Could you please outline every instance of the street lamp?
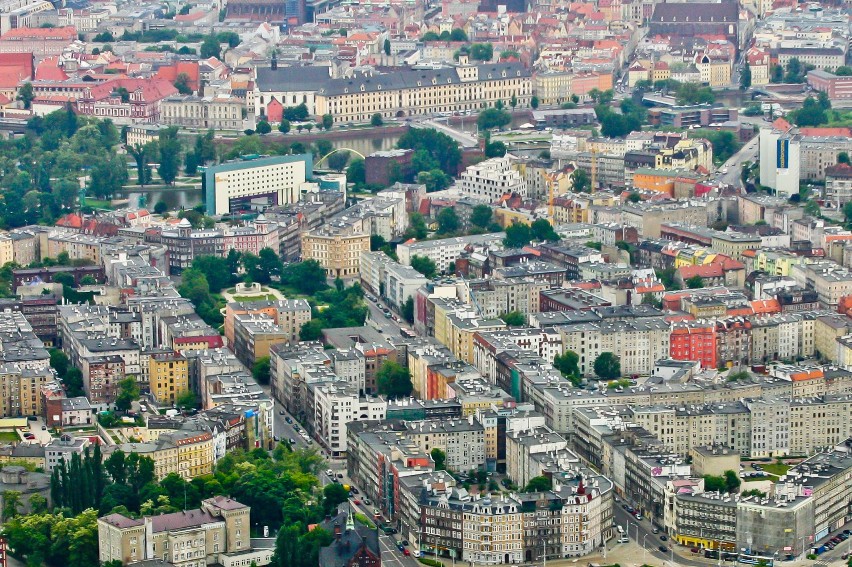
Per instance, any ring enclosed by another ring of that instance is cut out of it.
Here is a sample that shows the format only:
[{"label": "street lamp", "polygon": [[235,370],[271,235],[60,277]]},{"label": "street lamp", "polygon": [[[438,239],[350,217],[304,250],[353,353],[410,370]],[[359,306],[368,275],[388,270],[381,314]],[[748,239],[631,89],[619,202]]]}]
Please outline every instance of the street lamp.
[{"label": "street lamp", "polygon": [[[643,551],[643,565],[647,564],[646,561],[646,554],[647,550],[646,545],[646,538],[647,538],[649,534],[645,533],[643,537],[642,543]],[[638,541],[638,536],[637,539]]]},{"label": "street lamp", "polygon": [[639,537],[639,526],[637,523],[628,521],[628,538],[629,536],[629,526],[632,524],[636,529],[636,540],[638,543]]}]

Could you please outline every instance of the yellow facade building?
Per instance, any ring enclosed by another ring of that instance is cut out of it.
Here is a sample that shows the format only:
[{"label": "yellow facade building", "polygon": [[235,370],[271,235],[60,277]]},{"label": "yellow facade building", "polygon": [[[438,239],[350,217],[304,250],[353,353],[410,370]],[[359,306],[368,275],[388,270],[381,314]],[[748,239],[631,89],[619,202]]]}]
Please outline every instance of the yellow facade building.
[{"label": "yellow facade building", "polygon": [[369,122],[374,113],[386,118],[466,111],[477,111],[485,107],[492,107],[499,101],[505,104],[514,99],[520,107],[528,106],[532,93],[532,81],[530,73],[520,63],[468,64],[465,56],[461,56],[458,65],[449,69],[430,69],[408,70],[387,74],[359,74],[349,77],[329,80],[315,95],[316,115],[330,114],[336,123]]},{"label": "yellow facade building", "polygon": [[348,278],[357,277],[360,273],[360,262],[361,254],[370,251],[370,236],[367,232],[356,231],[347,226],[343,230],[331,225],[324,225],[317,229],[302,234],[302,260],[315,260],[325,269],[329,277],[340,278]]},{"label": "yellow facade building", "polygon": [[151,354],[149,361],[149,378],[151,393],[159,404],[173,404],[182,393],[189,391],[188,360],[181,354],[176,352]]}]

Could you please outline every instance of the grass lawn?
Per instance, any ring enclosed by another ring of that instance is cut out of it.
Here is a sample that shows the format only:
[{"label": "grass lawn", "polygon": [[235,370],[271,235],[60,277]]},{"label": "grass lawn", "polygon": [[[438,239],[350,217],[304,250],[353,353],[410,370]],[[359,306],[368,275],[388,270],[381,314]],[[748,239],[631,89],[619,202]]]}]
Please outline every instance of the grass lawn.
[{"label": "grass lawn", "polygon": [[789,465],[783,464],[773,463],[769,464],[761,465],[763,470],[768,473],[772,475],[778,476],[782,476],[786,474],[790,467]]},{"label": "grass lawn", "polygon": [[17,442],[21,440],[20,436],[16,433],[11,431],[0,431],[0,442],[8,443],[9,442]]},{"label": "grass lawn", "polygon": [[272,286],[279,291],[288,299],[311,299],[312,297],[308,295],[304,294],[289,286],[278,284]]},{"label": "grass lawn", "polygon": [[112,209],[111,202],[108,200],[102,200],[86,197],[84,201],[86,201],[80,205],[95,208],[108,209]]},{"label": "grass lawn", "polygon": [[234,301],[240,302],[253,301],[264,300],[273,301],[277,298],[272,294],[266,294],[264,295],[240,296],[233,296]]}]

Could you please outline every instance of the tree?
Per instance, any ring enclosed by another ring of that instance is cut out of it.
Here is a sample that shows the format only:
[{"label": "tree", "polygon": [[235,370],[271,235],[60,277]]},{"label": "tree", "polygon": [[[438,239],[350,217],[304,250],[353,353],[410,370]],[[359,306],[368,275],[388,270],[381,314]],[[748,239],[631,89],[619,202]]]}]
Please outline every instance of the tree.
[{"label": "tree", "polygon": [[724,475],[726,488],[729,493],[737,492],[741,484],[741,481],[736,472],[732,470],[725,470]]},{"label": "tree", "polygon": [[443,190],[451,184],[452,178],[442,170],[437,168],[427,171],[422,171],[417,174],[415,181],[419,184],[425,185],[427,193],[429,193]]},{"label": "tree", "polygon": [[410,324],[414,324],[414,301],[413,296],[409,296],[406,301],[403,305],[402,310],[402,315],[404,320]]},{"label": "tree", "polygon": [[160,131],[158,144],[159,150],[159,165],[157,170],[164,183],[168,184],[172,184],[177,176],[179,168],[182,147],[177,138],[177,127],[170,127]]},{"label": "tree", "polygon": [[69,369],[70,361],[67,355],[60,349],[53,348],[49,350],[50,358],[50,366],[55,370],[60,378],[64,377],[68,370]]},{"label": "tree", "polygon": [[820,207],[817,201],[811,199],[806,202],[804,209],[804,214],[815,217],[820,215]]},{"label": "tree", "polygon": [[536,96],[532,96],[530,100],[530,104],[531,108],[535,110],[539,107],[540,102],[538,97]]},{"label": "tree", "polygon": [[417,240],[422,240],[426,238],[428,234],[428,228],[426,224],[425,219],[421,213],[417,212],[413,212],[409,214],[409,225],[404,235],[406,239],[413,238]]},{"label": "tree", "polygon": [[808,126],[819,126],[827,122],[827,117],[825,111],[811,95],[804,100],[802,108],[790,113],[791,117],[795,124],[801,127]]},{"label": "tree", "polygon": [[438,232],[442,234],[447,234],[456,232],[459,228],[460,223],[458,217],[454,208],[446,207],[441,210],[437,216]]},{"label": "tree", "polygon": [[21,499],[21,492],[13,490],[8,490],[3,493],[3,500],[2,517],[3,521],[7,521],[19,514],[19,508],[22,504]]},{"label": "tree", "polygon": [[826,111],[831,110],[831,102],[826,91],[820,91],[817,96],[817,100],[819,107]]},{"label": "tree", "polygon": [[349,164],[346,171],[347,179],[348,181],[356,184],[361,183],[365,183],[365,163],[363,159],[357,158]]},{"label": "tree", "polygon": [[838,76],[852,76],[852,67],[847,66],[843,65],[844,66],[840,66],[835,69],[834,74]]},{"label": "tree", "polygon": [[117,409],[121,411],[126,411],[130,410],[133,401],[139,400],[140,390],[134,376],[128,376],[120,381],[118,385],[118,392],[115,403]]},{"label": "tree", "polygon": [[175,89],[176,87],[180,94],[192,94],[192,89],[189,85],[190,77],[185,73],[178,74],[174,83]]},{"label": "tree", "polygon": [[696,83],[680,83],[676,92],[677,105],[686,105],[709,104],[715,102],[715,97],[711,88],[702,86]]},{"label": "tree", "polygon": [[500,315],[499,318],[502,319],[507,326],[523,326],[526,322],[524,314],[519,311],[509,311],[511,312],[506,312]]},{"label": "tree", "polygon": [[269,133],[273,130],[271,126],[266,120],[262,120],[257,124],[256,131],[258,135],[264,135]]},{"label": "tree", "polygon": [[851,163],[849,154],[846,152],[840,152],[837,156],[837,163],[840,164],[845,164],[849,165]]},{"label": "tree", "polygon": [[507,147],[504,142],[499,141],[494,142],[490,142],[486,144],[484,153],[486,158],[501,157],[505,156],[507,152]]},{"label": "tree", "polygon": [[405,367],[391,360],[387,360],[382,365],[376,374],[376,378],[377,388],[380,394],[390,398],[399,398],[409,396],[413,389],[410,371]]},{"label": "tree", "polygon": [[278,126],[278,129],[281,133],[286,134],[290,132],[291,126],[290,121],[286,119],[282,119]]},{"label": "tree", "polygon": [[555,231],[550,223],[547,219],[542,218],[534,221],[530,226],[530,230],[532,239],[540,241],[556,242],[560,240],[559,236]]},{"label": "tree", "polygon": [[477,227],[485,229],[491,224],[493,216],[493,211],[490,206],[483,204],[474,205],[469,219],[471,224]]},{"label": "tree", "polygon": [[340,504],[348,500],[349,494],[347,490],[340,483],[330,483],[323,488],[323,501],[324,507],[327,513],[332,514]]},{"label": "tree", "polygon": [[299,335],[300,341],[314,341],[319,340],[322,336],[322,321],[318,319],[313,319],[302,325]]},{"label": "tree", "polygon": [[591,192],[591,180],[587,172],[583,169],[577,168],[571,175],[572,187],[575,192]]},{"label": "tree", "polygon": [[524,490],[524,492],[543,492],[548,491],[552,489],[552,478],[544,476],[538,476],[531,479],[530,480]]},{"label": "tree", "polygon": [[283,118],[292,122],[300,122],[306,120],[310,115],[305,103],[302,103],[294,107],[288,107],[283,110]]},{"label": "tree", "polygon": [[436,447],[431,450],[430,455],[434,463],[434,470],[446,470],[446,453],[439,448]]},{"label": "tree", "polygon": [[461,154],[457,142],[447,135],[434,129],[429,128],[419,129],[412,128],[402,135],[397,143],[398,149],[426,150],[438,163],[438,169],[449,174],[455,174],[461,162]]},{"label": "tree", "polygon": [[749,63],[746,63],[740,77],[740,89],[744,91],[750,89],[752,82],[752,74]]},{"label": "tree", "polygon": [[384,123],[382,117],[380,113],[374,113],[371,118],[371,126],[375,127],[379,127],[383,125]]},{"label": "tree", "polygon": [[579,355],[571,350],[567,350],[561,355],[555,355],[553,365],[567,379],[572,382],[575,386],[580,384],[581,379],[581,375],[579,367]]},{"label": "tree", "polygon": [[35,97],[33,90],[32,82],[27,81],[19,88],[16,100],[22,102],[24,109],[30,110],[31,104]]},{"label": "tree", "polygon": [[491,61],[493,58],[493,46],[489,43],[473,43],[470,47],[469,55],[472,60],[483,61]]},{"label": "tree", "polygon": [[784,71],[782,65],[774,65],[771,70],[771,76],[770,81],[773,83],[779,83],[783,82]]},{"label": "tree", "polygon": [[505,228],[505,233],[506,235],[503,241],[505,247],[510,248],[520,248],[530,243],[532,239],[532,237],[529,225],[521,223],[514,223]]},{"label": "tree", "polygon": [[215,35],[210,35],[205,37],[201,44],[199,54],[201,59],[207,59],[213,57],[219,59],[221,56],[221,46],[218,39]]},{"label": "tree", "polygon": [[436,266],[434,261],[425,256],[413,255],[410,260],[411,267],[425,276],[430,279],[434,278],[436,274]]},{"label": "tree", "polygon": [[700,289],[704,287],[704,282],[701,276],[697,275],[689,278],[685,281],[688,289]]},{"label": "tree", "polygon": [[340,172],[345,168],[350,156],[350,152],[344,150],[342,151],[338,151],[329,155],[328,159],[326,160],[330,168],[336,171]]},{"label": "tree", "polygon": [[480,131],[490,130],[494,128],[501,128],[511,123],[511,115],[506,111],[495,108],[488,108],[481,112],[477,120],[477,125]]},{"label": "tree", "polygon": [[801,62],[798,58],[794,57],[787,61],[785,80],[789,83],[794,83],[801,82],[802,71],[802,67]]},{"label": "tree", "polygon": [[466,33],[463,29],[458,28],[454,28],[450,33],[450,41],[457,42],[468,42],[468,37]]},{"label": "tree", "polygon": [[184,167],[185,175],[192,176],[196,175],[198,166],[198,157],[196,153],[192,151],[188,151],[185,155]]},{"label": "tree", "polygon": [[642,201],[641,197],[638,193],[634,191],[629,194],[627,198],[627,201],[631,203],[638,203]]},{"label": "tree", "polygon": [[65,389],[68,398],[84,396],[85,395],[84,388],[84,383],[82,373],[78,368],[70,368],[62,380],[63,385]]},{"label": "tree", "polygon": [[621,375],[621,368],[619,358],[611,352],[603,352],[594,360],[594,372],[599,378],[607,380],[618,379]]},{"label": "tree", "polygon": [[269,384],[270,380],[270,356],[264,356],[257,358],[252,367],[252,374],[257,382],[264,385]]},{"label": "tree", "polygon": [[391,43],[389,39],[385,39],[383,45],[383,49],[386,56],[390,56],[391,52]]},{"label": "tree", "polygon": [[179,408],[188,409],[194,409],[198,407],[197,399],[195,393],[190,390],[186,390],[177,394],[175,401],[175,407]]},{"label": "tree", "polygon": [[706,132],[702,132],[702,136],[711,142],[713,149],[713,156],[717,161],[722,162],[726,161],[740,149],[741,145],[737,140],[736,136],[732,132],[724,130],[709,130]]}]

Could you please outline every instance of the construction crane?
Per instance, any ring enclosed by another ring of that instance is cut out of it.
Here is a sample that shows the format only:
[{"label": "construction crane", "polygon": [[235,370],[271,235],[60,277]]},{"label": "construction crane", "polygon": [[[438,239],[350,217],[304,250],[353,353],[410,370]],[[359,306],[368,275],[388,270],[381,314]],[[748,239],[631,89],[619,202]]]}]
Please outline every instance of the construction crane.
[{"label": "construction crane", "polygon": [[594,194],[596,190],[596,176],[597,172],[596,155],[598,151],[597,147],[593,146],[591,149],[591,170],[590,193]]}]

